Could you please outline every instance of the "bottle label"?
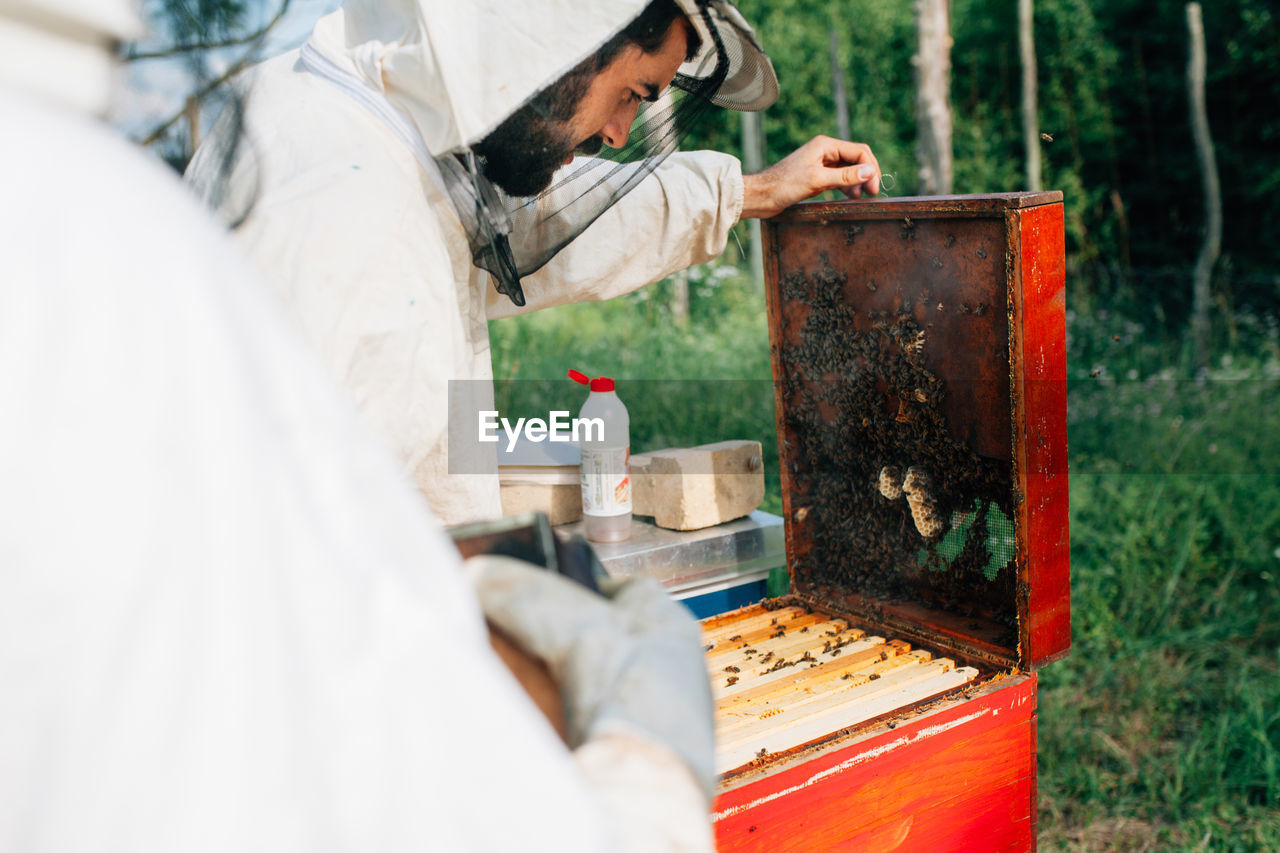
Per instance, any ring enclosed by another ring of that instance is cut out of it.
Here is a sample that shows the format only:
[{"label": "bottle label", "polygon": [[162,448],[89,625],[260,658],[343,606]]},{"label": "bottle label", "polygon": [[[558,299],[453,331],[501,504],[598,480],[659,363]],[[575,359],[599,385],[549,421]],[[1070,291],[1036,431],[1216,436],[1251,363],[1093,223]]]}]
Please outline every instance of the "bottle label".
[{"label": "bottle label", "polygon": [[625,448],[583,449],[581,453],[581,486],[583,513],[595,516],[614,516],[632,512],[632,504],[629,473],[629,447]]}]

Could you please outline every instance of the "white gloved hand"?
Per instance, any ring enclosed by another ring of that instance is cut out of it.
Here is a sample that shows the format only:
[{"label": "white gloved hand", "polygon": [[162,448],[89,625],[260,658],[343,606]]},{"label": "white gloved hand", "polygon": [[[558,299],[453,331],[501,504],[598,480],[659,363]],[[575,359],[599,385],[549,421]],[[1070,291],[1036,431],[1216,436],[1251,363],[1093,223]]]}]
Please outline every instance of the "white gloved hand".
[{"label": "white gloved hand", "polygon": [[658,583],[647,577],[602,584],[603,597],[550,572],[511,558],[487,555],[471,558],[466,565],[486,617],[524,650],[546,662],[560,689],[571,748],[615,730],[642,735],[665,745],[685,761],[710,801],[715,787],[713,705],[699,626],[688,611],[670,598]]}]

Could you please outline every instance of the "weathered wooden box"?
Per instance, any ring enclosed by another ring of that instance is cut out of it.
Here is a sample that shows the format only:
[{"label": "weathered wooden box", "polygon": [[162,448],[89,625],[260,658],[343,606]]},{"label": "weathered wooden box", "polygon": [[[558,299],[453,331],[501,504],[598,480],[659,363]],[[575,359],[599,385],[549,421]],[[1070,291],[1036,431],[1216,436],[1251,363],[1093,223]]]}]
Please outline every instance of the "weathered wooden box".
[{"label": "weathered wooden box", "polygon": [[1036,785],[1035,668],[1066,654],[1069,644],[1063,211],[1060,192],[801,204],[764,225],[765,261],[791,595],[703,623],[716,698],[721,785],[714,812],[721,850],[1022,850],[1035,845]]}]

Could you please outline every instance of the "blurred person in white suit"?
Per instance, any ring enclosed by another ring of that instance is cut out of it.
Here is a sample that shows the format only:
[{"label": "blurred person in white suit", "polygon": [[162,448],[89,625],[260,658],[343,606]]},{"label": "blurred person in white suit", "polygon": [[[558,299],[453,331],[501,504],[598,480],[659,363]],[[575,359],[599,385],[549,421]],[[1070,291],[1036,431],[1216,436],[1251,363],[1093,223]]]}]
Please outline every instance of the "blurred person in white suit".
[{"label": "blurred person in white suit", "polygon": [[[0,761],[0,849],[17,851],[614,850],[710,850],[711,705],[696,624],[652,584],[624,584],[607,599],[513,561],[477,557],[467,568],[397,464],[300,340],[235,247],[173,175],[98,122],[109,100],[115,43],[139,33],[134,12],[124,0],[0,0],[0,160],[8,165],[0,200]],[[548,663],[562,690],[570,748],[566,748],[488,647],[484,614]]]}]

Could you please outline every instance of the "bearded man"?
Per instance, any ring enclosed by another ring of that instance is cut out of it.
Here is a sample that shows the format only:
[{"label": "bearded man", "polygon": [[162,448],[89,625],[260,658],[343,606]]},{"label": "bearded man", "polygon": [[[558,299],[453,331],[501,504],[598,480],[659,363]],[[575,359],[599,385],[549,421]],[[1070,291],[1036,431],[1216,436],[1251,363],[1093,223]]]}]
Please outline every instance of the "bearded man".
[{"label": "bearded man", "polygon": [[688,123],[709,106],[762,110],[778,96],[774,71],[750,27],[728,0],[471,0],[449,4],[424,0],[353,0],[318,23],[306,46],[260,66],[249,91],[241,152],[229,172],[221,167],[240,126],[224,121],[193,160],[188,176],[209,202],[239,224],[238,234],[294,322],[381,435],[393,446],[439,518],[451,523],[501,515],[495,456],[449,459],[450,382],[473,409],[493,409],[488,320],[568,302],[613,298],[721,254],[737,220],[770,215],[829,188],[855,196],[879,192],[879,168],[868,146],[819,136],[761,174],[744,176],[737,158],[713,151],[676,152]]}]

